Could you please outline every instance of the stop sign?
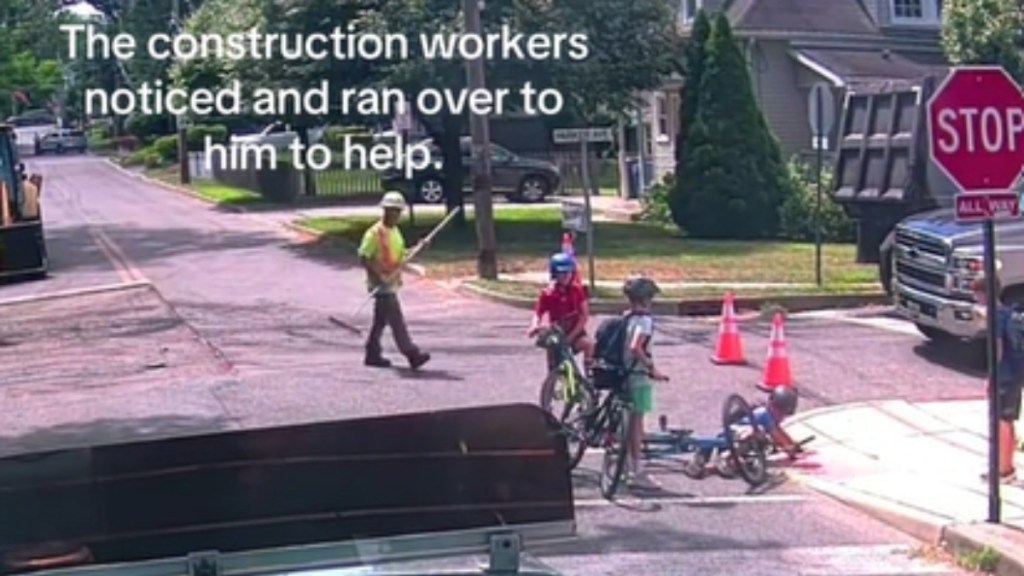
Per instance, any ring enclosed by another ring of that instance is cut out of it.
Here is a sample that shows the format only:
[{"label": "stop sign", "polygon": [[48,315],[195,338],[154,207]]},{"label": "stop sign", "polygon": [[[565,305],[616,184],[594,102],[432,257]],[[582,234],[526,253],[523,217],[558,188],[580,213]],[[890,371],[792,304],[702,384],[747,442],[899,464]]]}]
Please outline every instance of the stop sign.
[{"label": "stop sign", "polygon": [[1008,73],[1000,67],[959,67],[953,69],[928,102],[927,113],[931,159],[964,191],[993,190],[1006,190],[1014,187],[1024,167],[1024,97],[1020,88]]}]

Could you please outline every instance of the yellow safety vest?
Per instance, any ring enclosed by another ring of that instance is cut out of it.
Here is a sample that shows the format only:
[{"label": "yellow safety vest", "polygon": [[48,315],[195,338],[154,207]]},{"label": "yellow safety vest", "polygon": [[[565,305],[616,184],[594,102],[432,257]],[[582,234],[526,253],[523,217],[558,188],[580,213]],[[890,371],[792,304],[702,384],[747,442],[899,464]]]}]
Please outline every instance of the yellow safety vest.
[{"label": "yellow safety vest", "polygon": [[[396,227],[390,228],[384,225],[382,221],[378,221],[365,232],[358,252],[360,257],[378,262],[383,270],[390,278],[382,290],[393,290],[401,286],[401,265],[405,255],[405,242],[400,230]],[[372,279],[368,277],[368,284],[371,290],[376,287]]]}]

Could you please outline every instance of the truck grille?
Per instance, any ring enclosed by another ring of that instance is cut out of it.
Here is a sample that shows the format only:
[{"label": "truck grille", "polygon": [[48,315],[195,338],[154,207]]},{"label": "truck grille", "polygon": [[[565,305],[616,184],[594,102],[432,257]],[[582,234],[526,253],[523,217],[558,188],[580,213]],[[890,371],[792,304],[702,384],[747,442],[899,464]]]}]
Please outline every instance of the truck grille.
[{"label": "truck grille", "polygon": [[946,244],[939,238],[928,236],[918,232],[912,232],[902,229],[898,229],[896,233],[896,244],[915,248],[922,253],[940,257],[945,261],[948,251]]},{"label": "truck grille", "polygon": [[918,268],[908,265],[904,262],[897,261],[896,266],[897,273],[902,279],[909,278],[927,285],[945,287],[945,277],[944,273]]},{"label": "truck grille", "polygon": [[895,275],[900,284],[925,292],[945,297],[951,296],[946,286],[946,278],[949,249],[941,238],[898,227],[895,236],[896,248]]}]

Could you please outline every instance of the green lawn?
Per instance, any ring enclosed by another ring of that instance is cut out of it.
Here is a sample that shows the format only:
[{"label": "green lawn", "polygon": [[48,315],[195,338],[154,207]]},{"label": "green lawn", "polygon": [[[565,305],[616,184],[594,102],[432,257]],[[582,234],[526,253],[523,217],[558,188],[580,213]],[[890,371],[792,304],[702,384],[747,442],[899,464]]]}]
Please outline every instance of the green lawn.
[{"label": "green lawn", "polygon": [[260,202],[264,199],[258,194],[252,191],[237,187],[218,183],[214,181],[197,181],[192,184],[191,188],[201,196],[218,203],[225,204],[243,204]]},{"label": "green lawn", "polygon": [[[635,271],[643,271],[664,282],[769,282],[812,283],[814,279],[814,244],[765,241],[706,241],[681,238],[676,232],[660,226],[635,223],[596,222],[594,240],[598,280],[618,280]],[[494,212],[501,273],[544,272],[548,255],[558,250],[561,234],[560,212],[556,209],[503,208]],[[429,267],[431,276],[453,278],[471,277],[475,274],[476,234],[470,215],[468,227],[459,229],[454,223],[435,239],[432,246],[418,258],[418,262]],[[875,266],[854,263],[854,245],[826,245],[823,249],[823,270],[826,284],[873,284],[878,280]],[[309,219],[300,223],[336,238],[355,243],[374,219],[370,217]],[[417,214],[414,227],[405,216],[402,226],[410,246],[442,217],[438,214]],[[576,245],[581,264],[585,265],[585,241],[581,238]]]}]

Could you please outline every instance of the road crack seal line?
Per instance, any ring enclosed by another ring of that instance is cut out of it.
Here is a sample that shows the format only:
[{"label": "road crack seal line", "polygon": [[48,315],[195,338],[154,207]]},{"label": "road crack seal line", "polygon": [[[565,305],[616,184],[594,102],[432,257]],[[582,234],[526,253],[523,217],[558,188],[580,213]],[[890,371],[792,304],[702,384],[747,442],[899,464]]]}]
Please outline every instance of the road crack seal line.
[{"label": "road crack seal line", "polygon": [[165,307],[168,312],[179,320],[184,327],[193,335],[196,340],[210,351],[218,361],[225,372],[232,374],[236,373],[236,368],[234,364],[221,349],[208,339],[178,311],[172,303],[166,299],[163,295],[156,287],[151,285],[150,288],[155,296]]}]

